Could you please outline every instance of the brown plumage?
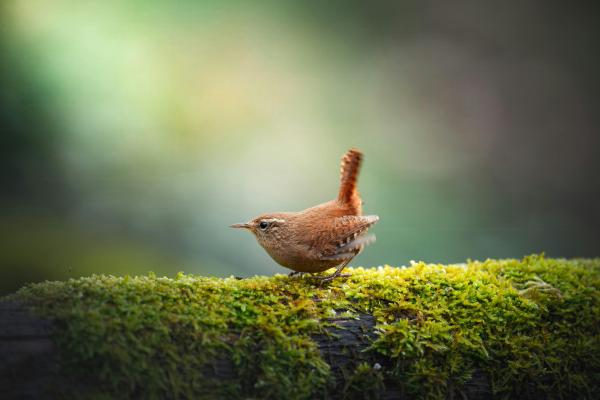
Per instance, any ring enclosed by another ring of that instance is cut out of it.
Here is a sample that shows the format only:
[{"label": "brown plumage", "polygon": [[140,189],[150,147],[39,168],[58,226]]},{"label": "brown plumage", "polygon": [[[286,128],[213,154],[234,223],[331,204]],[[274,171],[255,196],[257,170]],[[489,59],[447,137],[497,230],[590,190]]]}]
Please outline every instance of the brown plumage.
[{"label": "brown plumage", "polygon": [[353,215],[361,215],[362,211],[361,210],[362,203],[357,188],[357,183],[358,175],[362,161],[362,153],[356,149],[350,149],[342,158],[340,170],[340,187],[338,197],[338,202],[341,204],[345,204],[350,207]]},{"label": "brown plumage", "polygon": [[255,235],[259,243],[277,263],[297,272],[290,273],[314,273],[337,267],[336,273],[322,279],[329,280],[339,276],[344,267],[369,244],[376,240],[374,235],[367,235],[368,229],[380,219],[376,215],[362,216],[362,201],[357,189],[357,179],[362,160],[362,153],[356,149],[351,149],[342,157],[340,187],[337,199],[297,212],[282,212],[263,214],[246,223],[232,225],[231,227],[248,229]]}]

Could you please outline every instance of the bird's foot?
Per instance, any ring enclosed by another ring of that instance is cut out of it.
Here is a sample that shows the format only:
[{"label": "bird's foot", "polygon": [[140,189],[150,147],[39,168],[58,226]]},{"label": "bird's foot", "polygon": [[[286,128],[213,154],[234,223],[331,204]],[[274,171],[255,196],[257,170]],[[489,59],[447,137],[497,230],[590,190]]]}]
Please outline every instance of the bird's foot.
[{"label": "bird's foot", "polygon": [[323,285],[326,282],[332,281],[334,279],[338,277],[348,277],[351,275],[349,274],[343,274],[341,273],[350,261],[352,259],[347,259],[347,260],[337,267],[336,271],[332,274],[328,276],[322,277],[315,277],[320,280],[319,286]]},{"label": "bird's foot", "polygon": [[296,276],[301,277],[306,274],[305,272],[297,271],[293,271],[288,274],[288,277],[292,277]]},{"label": "bird's foot", "polygon": [[323,285],[324,283],[332,281],[336,278],[344,278],[352,276],[349,274],[342,274],[340,269],[332,274],[327,276],[319,276],[315,277],[319,282],[319,286]]},{"label": "bird's foot", "polygon": [[339,277],[340,278],[350,277],[352,275],[348,274],[335,274],[334,272],[334,274],[327,276],[317,278],[321,280],[321,282],[327,282]]}]

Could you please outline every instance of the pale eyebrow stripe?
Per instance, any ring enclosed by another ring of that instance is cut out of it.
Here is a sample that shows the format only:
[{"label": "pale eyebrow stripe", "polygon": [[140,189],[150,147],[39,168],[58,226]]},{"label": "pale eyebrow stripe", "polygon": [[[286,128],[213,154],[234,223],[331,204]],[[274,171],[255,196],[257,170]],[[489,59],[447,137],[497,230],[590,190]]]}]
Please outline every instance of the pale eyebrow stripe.
[{"label": "pale eyebrow stripe", "polygon": [[263,221],[270,222],[275,222],[284,223],[285,221],[284,219],[272,218],[270,219],[266,219]]}]

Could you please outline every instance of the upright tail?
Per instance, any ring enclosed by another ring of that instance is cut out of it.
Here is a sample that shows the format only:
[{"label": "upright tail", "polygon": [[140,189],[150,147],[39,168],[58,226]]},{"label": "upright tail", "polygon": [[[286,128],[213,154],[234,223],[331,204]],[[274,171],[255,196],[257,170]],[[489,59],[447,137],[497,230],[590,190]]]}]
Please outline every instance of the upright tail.
[{"label": "upright tail", "polygon": [[362,202],[357,189],[357,179],[362,160],[362,154],[358,149],[352,148],[343,157],[341,163],[341,179],[338,200],[341,203],[349,206],[354,209],[356,215],[360,215]]}]

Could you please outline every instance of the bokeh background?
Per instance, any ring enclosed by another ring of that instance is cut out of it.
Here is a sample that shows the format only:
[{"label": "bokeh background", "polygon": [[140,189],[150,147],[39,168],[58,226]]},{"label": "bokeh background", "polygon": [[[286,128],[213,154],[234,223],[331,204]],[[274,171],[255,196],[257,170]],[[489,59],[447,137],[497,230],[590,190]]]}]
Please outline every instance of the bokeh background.
[{"label": "bokeh background", "polygon": [[357,146],[367,155],[360,182],[366,213],[377,213],[382,219],[374,230],[379,240],[354,261],[353,265],[405,265],[412,259],[433,262],[460,262],[468,258],[517,257],[539,251],[557,257],[598,256],[600,242],[598,25],[596,5],[553,1],[388,1],[129,1],[3,0],[0,5],[0,207],[0,293],[6,293],[27,282],[92,274],[191,273],[221,276],[284,273],[247,234],[227,227],[266,211],[298,210],[333,198],[337,192],[339,158],[348,147]]}]

